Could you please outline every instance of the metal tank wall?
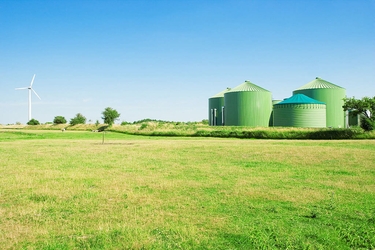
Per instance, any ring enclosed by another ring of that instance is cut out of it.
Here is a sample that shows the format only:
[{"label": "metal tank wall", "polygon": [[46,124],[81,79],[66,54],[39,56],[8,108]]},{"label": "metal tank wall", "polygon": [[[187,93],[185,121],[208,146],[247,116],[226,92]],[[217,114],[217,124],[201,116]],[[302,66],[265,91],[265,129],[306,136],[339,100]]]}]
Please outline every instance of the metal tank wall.
[{"label": "metal tank wall", "polygon": [[293,91],[293,95],[298,94],[303,94],[307,96],[322,102],[326,103],[326,127],[345,128],[345,113],[342,107],[344,103],[343,98],[347,97],[346,96],[346,91],[345,89],[334,84],[317,77],[316,79],[297,89]]},{"label": "metal tank wall", "polygon": [[324,104],[275,104],[273,110],[274,126],[291,127],[302,127],[321,128],[326,127],[326,105]]},{"label": "metal tank wall", "polygon": [[[274,126],[274,121],[273,117],[274,117],[273,113],[274,113],[273,109],[272,109],[270,117],[269,125],[270,127]],[[272,108],[273,106],[274,105],[282,101],[283,100],[272,100]]]},{"label": "metal tank wall", "polygon": [[209,99],[209,104],[208,117],[209,125],[214,126],[219,126],[224,125],[223,122],[223,115],[222,111],[224,106],[224,93],[228,92],[231,88],[228,88],[210,98]]},{"label": "metal tank wall", "polygon": [[246,80],[245,82],[224,94],[225,118],[225,125],[232,126],[257,126],[268,127],[269,125],[270,116],[272,111],[272,101],[271,92],[260,87]]}]

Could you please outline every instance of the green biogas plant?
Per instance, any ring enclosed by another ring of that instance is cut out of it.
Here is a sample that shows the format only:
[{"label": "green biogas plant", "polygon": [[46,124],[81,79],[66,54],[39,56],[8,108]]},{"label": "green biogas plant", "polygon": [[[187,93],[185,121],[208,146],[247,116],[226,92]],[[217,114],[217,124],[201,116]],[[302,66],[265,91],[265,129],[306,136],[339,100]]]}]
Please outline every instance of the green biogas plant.
[{"label": "green biogas plant", "polygon": [[228,88],[209,98],[209,124],[212,126],[240,126],[263,127],[295,127],[318,128],[330,127],[333,128],[343,128],[358,125],[359,116],[352,117],[348,112],[343,111],[344,99],[347,91],[343,88],[316,76],[314,80],[293,91],[293,95],[283,100],[272,100],[272,96],[271,92],[249,81],[247,81],[233,88]]}]

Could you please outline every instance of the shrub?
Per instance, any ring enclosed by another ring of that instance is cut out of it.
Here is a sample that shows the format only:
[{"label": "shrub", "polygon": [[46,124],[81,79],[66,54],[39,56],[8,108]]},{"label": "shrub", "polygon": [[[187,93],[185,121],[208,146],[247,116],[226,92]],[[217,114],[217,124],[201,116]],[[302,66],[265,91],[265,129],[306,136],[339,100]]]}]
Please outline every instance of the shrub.
[{"label": "shrub", "polygon": [[148,127],[148,124],[146,123],[142,123],[139,129],[140,130],[142,130]]},{"label": "shrub", "polygon": [[65,124],[67,122],[65,118],[66,117],[60,116],[56,116],[53,121],[54,124]]},{"label": "shrub", "polygon": [[40,124],[39,121],[33,118],[28,122],[27,121],[27,125],[39,125]]},{"label": "shrub", "polygon": [[365,130],[366,131],[371,131],[375,129],[375,120],[372,120],[366,117],[362,116],[361,118],[361,122],[360,124],[361,128]]},{"label": "shrub", "polygon": [[81,124],[85,124],[86,122],[86,117],[85,117],[80,113],[78,113],[75,117],[70,120],[70,124],[74,126],[74,125]]}]

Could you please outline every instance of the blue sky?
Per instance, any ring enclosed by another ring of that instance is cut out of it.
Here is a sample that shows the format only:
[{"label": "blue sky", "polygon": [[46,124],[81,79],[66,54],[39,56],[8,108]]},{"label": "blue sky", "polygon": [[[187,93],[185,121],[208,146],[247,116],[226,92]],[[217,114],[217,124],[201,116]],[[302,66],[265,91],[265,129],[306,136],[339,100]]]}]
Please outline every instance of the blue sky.
[{"label": "blue sky", "polygon": [[248,80],[272,92],[273,99],[281,99],[291,96],[293,90],[311,81],[317,76],[345,88],[349,97],[375,96],[375,0],[262,0],[257,1],[185,0],[131,0],[82,1],[26,0],[0,0],[0,124],[27,123],[28,113],[28,95],[26,90],[15,90],[15,88],[28,86],[35,72],[36,76],[33,87],[42,99],[32,96],[32,117],[43,123],[52,121],[55,116],[63,115],[68,121],[80,112],[89,120],[102,122],[101,113],[106,107],[111,107],[121,113],[119,122],[140,120],[146,118],[174,121],[200,121],[208,117],[208,98],[229,87],[235,87]]}]

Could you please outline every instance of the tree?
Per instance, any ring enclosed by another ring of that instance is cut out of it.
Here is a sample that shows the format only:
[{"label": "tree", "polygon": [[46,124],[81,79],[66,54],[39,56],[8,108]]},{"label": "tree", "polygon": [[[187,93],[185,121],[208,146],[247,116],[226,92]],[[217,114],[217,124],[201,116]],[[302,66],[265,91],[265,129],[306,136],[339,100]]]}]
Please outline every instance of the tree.
[{"label": "tree", "polygon": [[201,121],[203,123],[201,124],[208,125],[209,123],[208,119],[204,119]]},{"label": "tree", "polygon": [[39,125],[40,124],[39,121],[33,118],[28,122],[27,121],[27,125]]},{"label": "tree", "polygon": [[81,113],[77,113],[79,114],[76,114],[76,116],[70,120],[70,124],[74,126],[74,125],[81,124],[85,124],[86,122],[86,117],[84,117]]},{"label": "tree", "polygon": [[65,124],[67,122],[65,118],[66,117],[60,116],[56,116],[53,121],[54,124]]},{"label": "tree", "polygon": [[344,103],[343,107],[345,111],[349,110],[351,114],[356,115],[361,115],[361,126],[364,130],[369,131],[374,130],[375,128],[375,118],[374,114],[375,110],[375,96],[371,98],[369,97],[365,97],[361,99],[355,99],[354,97],[350,98],[344,98]]},{"label": "tree", "polygon": [[108,126],[112,126],[116,120],[120,117],[120,113],[119,113],[114,109],[110,108],[112,107],[107,107],[102,113],[103,117],[102,118],[104,121],[104,123],[110,125]]}]

